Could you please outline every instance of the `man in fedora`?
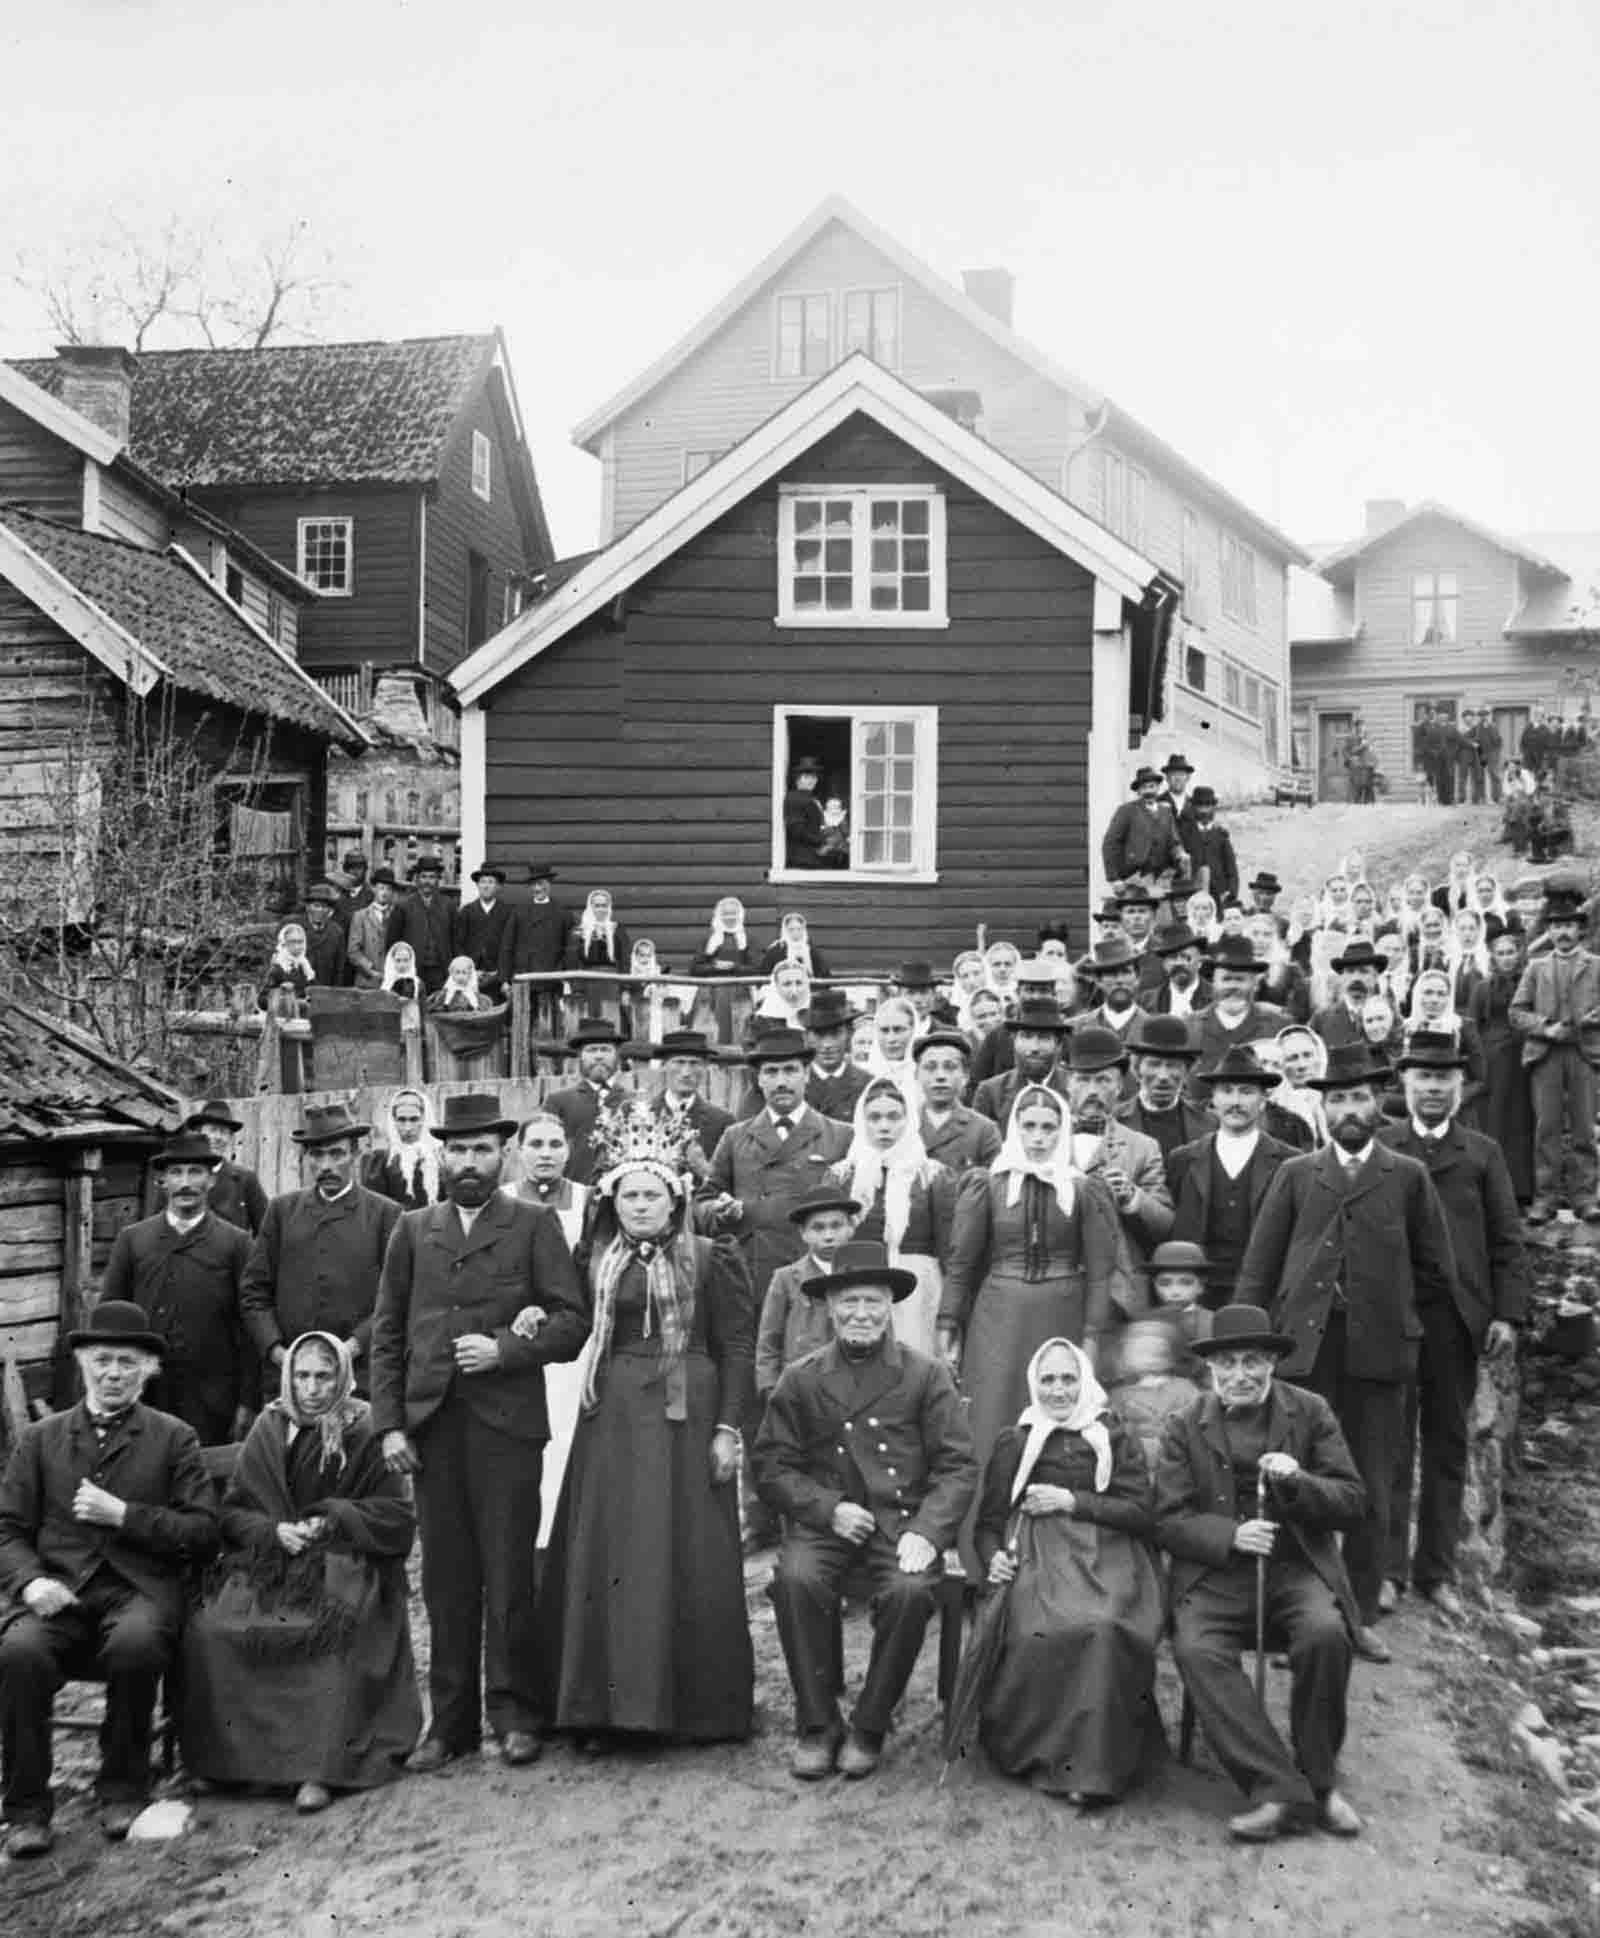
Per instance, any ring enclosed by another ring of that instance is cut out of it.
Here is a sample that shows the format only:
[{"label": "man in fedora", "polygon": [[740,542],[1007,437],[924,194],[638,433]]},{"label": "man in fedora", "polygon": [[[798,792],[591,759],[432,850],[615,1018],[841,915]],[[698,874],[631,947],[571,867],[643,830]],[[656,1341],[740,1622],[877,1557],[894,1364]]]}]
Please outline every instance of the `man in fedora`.
[{"label": "man in fedora", "polygon": [[[976,1491],[978,1472],[970,1426],[950,1374],[939,1362],[894,1339],[891,1308],[917,1288],[914,1274],[892,1267],[883,1245],[853,1241],[836,1252],[830,1273],[805,1280],[805,1295],[826,1301],[834,1336],[827,1346],[784,1370],[770,1398],[754,1447],[752,1460],[763,1501],[787,1526],[770,1591],[796,1705],[797,1740],[790,1768],[798,1778],[816,1780],[838,1767],[849,1779],[870,1776],[917,1658],[942,1572],[941,1554],[951,1545]],[[872,1609],[873,1642],[866,1677],[846,1735],[838,1712],[837,1624],[843,1590],[850,1579],[864,1584]]]},{"label": "man in fedora", "polygon": [[[1534,1115],[1535,1195],[1527,1214],[1530,1223],[1546,1223],[1554,1216],[1557,1202],[1566,1194],[1585,1220],[1600,1221],[1600,1198],[1597,1187],[1595,1059],[1600,1053],[1600,958],[1581,947],[1584,901],[1580,889],[1552,884],[1545,895],[1543,935],[1550,949],[1527,963],[1508,1012],[1510,1025],[1523,1036],[1522,1061],[1527,1068]],[[1564,1194],[1564,1142],[1571,1141],[1572,1190]]]},{"label": "man in fedora", "polygon": [[304,1128],[293,1133],[313,1178],[309,1187],[273,1198],[244,1271],[241,1298],[246,1326],[268,1372],[267,1387],[272,1388],[288,1346],[305,1331],[330,1332],[348,1346],[364,1388],[372,1322],[385,1252],[401,1213],[398,1203],[363,1186],[356,1178],[360,1149],[369,1127],[355,1121],[345,1103],[307,1107]]},{"label": "man in fedora", "polygon": [[588,1184],[593,1174],[592,1135],[602,1105],[624,1092],[616,1081],[620,1065],[622,1037],[616,1024],[603,1016],[582,1019],[562,1052],[578,1061],[577,1082],[549,1094],[542,1108],[557,1117],[567,1131],[571,1152],[566,1174],[575,1184]]},{"label": "man in fedora", "polygon": [[996,1124],[1004,1135],[1018,1088],[1024,1084],[1044,1084],[1066,1097],[1066,1079],[1059,1066],[1062,1043],[1072,1029],[1054,997],[1030,996],[1023,998],[1011,1028],[1013,1066],[979,1083],[972,1098],[973,1108]]},{"label": "man in fedora", "polygon": [[1213,947],[1209,957],[1212,1000],[1196,1017],[1198,1046],[1206,1063],[1215,1063],[1230,1048],[1273,1036],[1291,1020],[1286,1010],[1257,1000],[1261,980],[1269,965],[1257,959],[1253,945],[1246,937],[1223,935]]},{"label": "man in fedora", "polygon": [[306,892],[305,903],[306,957],[319,987],[330,990],[346,986],[350,977],[346,955],[347,935],[335,912],[340,898],[332,884],[324,881],[313,884]]},{"label": "man in fedora", "polygon": [[346,954],[355,987],[368,990],[380,988],[388,943],[389,924],[394,911],[397,884],[393,869],[383,864],[372,872],[369,900],[352,912],[347,931]]},{"label": "man in fedora", "polygon": [[1528,1282],[1519,1214],[1507,1163],[1497,1142],[1458,1123],[1466,1061],[1453,1035],[1418,1029],[1396,1062],[1408,1115],[1378,1131],[1379,1141],[1423,1164],[1440,1199],[1455,1261],[1454,1298],[1422,1309],[1423,1337],[1416,1384],[1410,1394],[1405,1440],[1395,1476],[1387,1575],[1390,1582],[1405,1582],[1410,1531],[1414,1442],[1421,1427],[1421,1484],[1415,1547],[1408,1562],[1411,1584],[1451,1618],[1463,1612],[1454,1579],[1467,1460],[1469,1414],[1476,1392],[1480,1357],[1515,1352],[1516,1329],[1528,1313]]},{"label": "man in fedora", "polygon": [[806,1101],[805,1088],[812,1051],[802,1032],[781,1027],[761,1034],[745,1055],[753,1069],[763,1105],[756,1115],[725,1130],[712,1155],[708,1182],[714,1194],[709,1209],[721,1228],[738,1238],[758,1301],[764,1298],[773,1270],[799,1256],[801,1241],[789,1217],[794,1205],[824,1184],[827,1167],[843,1158],[851,1143],[852,1127],[823,1115]]},{"label": "man in fedora", "polygon": [[1186,815],[1192,810],[1194,797],[1189,785],[1196,770],[1181,752],[1174,752],[1168,756],[1161,770],[1164,785],[1158,796],[1160,802],[1170,808],[1180,827]]},{"label": "man in fedora", "polygon": [[785,834],[785,863],[789,869],[817,869],[826,865],[820,854],[825,830],[823,809],[817,793],[823,776],[822,762],[807,754],[794,763],[783,805],[783,822]]},{"label": "man in fedora", "polygon": [[[845,990],[838,988],[817,989],[803,1018],[807,1044],[812,1053],[805,1086],[806,1103],[824,1116],[846,1124],[853,1123],[856,1102],[870,1080],[870,1073],[849,1059],[850,1031],[858,1019]],[[761,1107],[757,1091],[755,1108]]]},{"label": "man in fedora", "polygon": [[1345,1558],[1360,1618],[1355,1647],[1368,1660],[1387,1662],[1391,1652],[1372,1627],[1380,1610],[1393,1475],[1404,1433],[1406,1389],[1414,1378],[1429,1307],[1454,1304],[1455,1268],[1442,1208],[1424,1165],[1376,1141],[1388,1066],[1362,1045],[1330,1051],[1326,1075],[1308,1080],[1321,1093],[1330,1142],[1325,1151],[1289,1158],[1280,1165],[1251,1232],[1235,1288],[1239,1301],[1267,1306],[1294,1344],[1281,1373],[1329,1400],[1355,1458],[1366,1490],[1366,1511],[1346,1537]]},{"label": "man in fedora", "polygon": [[455,954],[469,956],[477,969],[480,989],[498,1001],[508,990],[515,966],[517,918],[510,904],[500,898],[508,875],[504,865],[486,860],[470,877],[477,892],[474,900],[462,904],[454,915],[452,944]]},{"label": "man in fedora", "polygon": [[1212,992],[1206,978],[1207,944],[1189,928],[1186,922],[1178,921],[1153,937],[1146,953],[1160,973],[1159,983],[1147,990],[1142,1004],[1149,1013],[1187,1020],[1209,1004]]},{"label": "man in fedora", "polygon": [[1276,915],[1275,902],[1282,892],[1282,884],[1274,872],[1266,869],[1260,869],[1247,885],[1252,901],[1253,910]]},{"label": "man in fedora", "polygon": [[954,1011],[938,995],[933,968],[930,962],[918,959],[908,959],[897,966],[892,979],[893,992],[905,998],[911,1005],[916,1015],[918,1031],[940,1024],[954,1024]]},{"label": "man in fedora", "polygon": [[1239,893],[1240,873],[1230,832],[1216,820],[1218,802],[1214,788],[1201,786],[1194,789],[1188,811],[1179,821],[1179,830],[1195,881],[1206,888],[1220,906],[1225,899],[1236,899]]},{"label": "man in fedora", "polygon": [[97,1793],[102,1831],[121,1839],[148,1799],[151,1721],[159,1680],[174,1657],[192,1564],[206,1556],[216,1536],[211,1487],[193,1428],[142,1403],[141,1394],[160,1368],[164,1339],[150,1330],[142,1308],[121,1300],[100,1300],[82,1328],[67,1335],[85,1395],[75,1406],[22,1427],[0,1489],[0,1735],[4,1764],[4,1806],[11,1858],[42,1856],[52,1847],[52,1698],[68,1677],[97,1677],[106,1683]]},{"label": "man in fedora", "polygon": [[988,1117],[964,1104],[973,1051],[967,1038],[956,1028],[937,1028],[914,1041],[912,1053],[922,1100],[920,1131],[927,1155],[957,1175],[973,1167],[987,1168],[1000,1151],[1002,1139],[998,1128]]},{"label": "man in fedora", "polygon": [[654,1114],[688,1126],[692,1134],[690,1162],[696,1152],[705,1168],[723,1133],[735,1120],[730,1112],[710,1102],[704,1094],[705,1080],[716,1055],[705,1033],[692,1030],[666,1031],[660,1042],[650,1047],[647,1056],[661,1066],[662,1084],[651,1106]]},{"label": "man in fedora", "polygon": [[[407,1767],[428,1775],[479,1746],[484,1711],[509,1763],[530,1764],[541,1753],[537,1727],[541,1704],[534,1604],[534,1567],[544,1446],[549,1437],[544,1368],[576,1359],[590,1330],[589,1303],[556,1217],[498,1190],[506,1142],[518,1129],[493,1096],[467,1093],[446,1098],[439,1137],[445,1202],[401,1216],[385,1258],[372,1336],[372,1415],[390,1471],[415,1474],[422,1557],[422,1588],[431,1634],[429,1730]],[[534,1339],[516,1334],[511,1323],[530,1304],[546,1313]]]},{"label": "man in fedora", "polygon": [[1359,937],[1349,942],[1338,955],[1331,958],[1330,967],[1339,978],[1338,999],[1313,1013],[1309,1025],[1329,1048],[1360,1045],[1366,1041],[1361,1015],[1364,1004],[1380,987],[1387,963],[1370,941]]},{"label": "man in fedora", "polygon": [[1088,1024],[1105,1029],[1124,1039],[1148,1013],[1138,999],[1143,962],[1149,962],[1160,980],[1160,960],[1153,956],[1142,958],[1131,941],[1123,937],[1097,941],[1089,953],[1097,1003],[1074,1019],[1074,1029]]},{"label": "man in fedora", "polygon": [[445,983],[453,948],[453,912],[440,891],[444,870],[443,860],[436,855],[421,855],[412,866],[410,894],[392,912],[387,928],[386,949],[401,941],[408,943],[413,950],[420,982],[427,994],[436,993]]},{"label": "man in fedora", "polygon": [[[1015,1068],[1015,1038],[1016,1022],[1014,1018],[1002,1022],[981,1039],[974,1051],[970,1082],[974,1104],[978,1089],[992,1078],[1000,1076]],[[1016,979],[1016,1003],[1021,1006],[1033,1001],[1059,1004],[1060,962],[1050,958],[1026,958],[1019,964]],[[1086,956],[1072,966],[1080,990],[1088,994],[1091,973]],[[1072,1028],[1072,1019],[1067,1019],[1066,1028]],[[1118,930],[1114,939],[1123,940]]]},{"label": "man in fedora", "polygon": [[[1295,1348],[1256,1305],[1235,1303],[1216,1312],[1210,1338],[1193,1340],[1191,1350],[1208,1362],[1212,1389],[1166,1424],[1157,1464],[1155,1499],[1157,1540],[1173,1557],[1170,1596],[1174,1657],[1207,1740],[1250,1806],[1228,1823],[1232,1837],[1262,1843],[1307,1823],[1344,1837],[1359,1834],[1362,1820],[1337,1789],[1337,1763],[1345,1738],[1354,1609],[1336,1535],[1355,1526],[1363,1510],[1363,1486],[1334,1414],[1320,1396],[1278,1383],[1274,1372]],[[1291,1742],[1286,1745],[1240,1665],[1240,1652],[1256,1642],[1259,1580],[1263,1588],[1268,1646],[1286,1648],[1290,1665]],[[1258,1486],[1266,1482],[1266,1513],[1258,1505]]]},{"label": "man in fedora", "polygon": [[1081,1022],[1068,1039],[1065,1050],[1067,1094],[1071,1116],[1074,1161],[1079,1169],[1096,1176],[1110,1189],[1136,1268],[1141,1268],[1149,1252],[1169,1235],[1174,1214],[1161,1152],[1155,1140],[1119,1121],[1114,1113],[1120,1100],[1127,1055],[1120,1036],[1093,1024]]},{"label": "man in fedora", "polygon": [[135,1304],[144,1315],[146,1329],[163,1342],[163,1364],[151,1401],[192,1427],[204,1446],[221,1445],[241,1436],[245,1412],[259,1398],[259,1383],[243,1320],[241,1292],[251,1241],[246,1231],[218,1217],[208,1204],[208,1191],[219,1160],[203,1138],[182,1134],[168,1142],[150,1163],[164,1206],[156,1215],[124,1227],[117,1236],[101,1281],[100,1298]]},{"label": "man in fedora", "polygon": [[1229,1303],[1252,1228],[1279,1167],[1295,1154],[1292,1147],[1268,1135],[1262,1127],[1267,1100],[1278,1081],[1248,1046],[1235,1046],[1195,1079],[1208,1098],[1213,1115],[1198,1139],[1174,1149],[1168,1160],[1168,1178],[1175,1205],[1172,1237],[1202,1246],[1210,1265],[1205,1303],[1213,1308]]},{"label": "man in fedora", "polygon": [[1184,854],[1172,808],[1161,801],[1162,775],[1147,765],[1137,770],[1132,786],[1136,799],[1117,807],[1102,839],[1102,865],[1107,882],[1115,886],[1138,876],[1149,880],[1183,868]]},{"label": "man in fedora", "polygon": [[1187,1084],[1200,1052],[1182,1016],[1160,1013],[1143,1017],[1129,1032],[1125,1040],[1137,1089],[1134,1095],[1118,1103],[1113,1114],[1119,1122],[1155,1142],[1165,1163],[1179,1146],[1192,1142],[1214,1128],[1214,1118],[1187,1095]]},{"label": "man in fedora", "polygon": [[179,1127],[183,1136],[199,1135],[219,1161],[213,1171],[208,1200],[210,1209],[219,1217],[253,1236],[259,1229],[267,1208],[268,1198],[257,1174],[233,1160],[237,1137],[245,1125],[233,1115],[225,1098],[206,1098],[200,1110],[191,1114]]}]

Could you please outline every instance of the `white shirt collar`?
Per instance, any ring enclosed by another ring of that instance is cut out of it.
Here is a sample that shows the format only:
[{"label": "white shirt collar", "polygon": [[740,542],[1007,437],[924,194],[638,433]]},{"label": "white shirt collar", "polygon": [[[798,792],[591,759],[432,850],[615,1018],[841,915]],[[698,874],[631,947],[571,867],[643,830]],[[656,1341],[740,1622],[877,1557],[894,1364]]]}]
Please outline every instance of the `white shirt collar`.
[{"label": "white shirt collar", "polygon": [[1336,1142],[1332,1146],[1345,1170],[1353,1170],[1361,1167],[1373,1153],[1374,1143],[1370,1141],[1358,1152],[1349,1152],[1340,1144]]},{"label": "white shirt collar", "polygon": [[206,1217],[206,1207],[191,1218],[185,1219],[178,1217],[169,1206],[165,1213],[167,1221],[172,1228],[181,1235],[186,1234],[196,1228]]},{"label": "white shirt collar", "polygon": [[1099,1013],[1105,1025],[1120,1034],[1126,1032],[1132,1025],[1138,1015],[1138,1006],[1136,1002],[1126,1011],[1117,1013],[1102,1005]]},{"label": "white shirt collar", "polygon": [[455,1210],[460,1220],[464,1233],[470,1234],[473,1224],[484,1208],[483,1206],[469,1207],[457,1203]]},{"label": "white shirt collar", "polygon": [[786,1115],[791,1127],[797,1126],[807,1114],[808,1107],[803,1098],[789,1112],[780,1113],[770,1105],[766,1106],[769,1122],[775,1125],[780,1114]]},{"label": "white shirt collar", "polygon": [[1410,1122],[1415,1135],[1424,1142],[1442,1142],[1448,1135],[1451,1125],[1451,1120],[1447,1119],[1444,1123],[1435,1128],[1428,1127],[1412,1115]]},{"label": "white shirt collar", "polygon": [[314,1197],[319,1204],[329,1204],[336,1203],[351,1192],[354,1188],[354,1179],[351,1179],[337,1192],[330,1195],[324,1194],[317,1185],[312,1187]]},{"label": "white shirt collar", "polygon": [[1219,1163],[1230,1178],[1236,1178],[1250,1162],[1259,1143],[1261,1133],[1258,1127],[1246,1133],[1234,1133],[1220,1127],[1216,1134],[1216,1151]]}]

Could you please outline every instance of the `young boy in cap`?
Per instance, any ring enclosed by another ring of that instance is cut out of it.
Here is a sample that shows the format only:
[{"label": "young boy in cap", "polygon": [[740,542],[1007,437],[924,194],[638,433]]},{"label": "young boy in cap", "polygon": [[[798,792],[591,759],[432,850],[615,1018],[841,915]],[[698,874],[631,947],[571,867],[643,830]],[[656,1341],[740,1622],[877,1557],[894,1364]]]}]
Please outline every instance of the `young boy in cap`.
[{"label": "young boy in cap", "polygon": [[801,1258],[775,1270],[762,1305],[756,1341],[755,1376],[758,1395],[764,1401],[776,1386],[783,1371],[827,1343],[834,1336],[825,1301],[812,1298],[803,1290],[806,1281],[828,1275],[841,1248],[850,1241],[862,1207],[846,1194],[829,1190],[815,1193],[794,1207],[788,1216],[806,1249]]}]

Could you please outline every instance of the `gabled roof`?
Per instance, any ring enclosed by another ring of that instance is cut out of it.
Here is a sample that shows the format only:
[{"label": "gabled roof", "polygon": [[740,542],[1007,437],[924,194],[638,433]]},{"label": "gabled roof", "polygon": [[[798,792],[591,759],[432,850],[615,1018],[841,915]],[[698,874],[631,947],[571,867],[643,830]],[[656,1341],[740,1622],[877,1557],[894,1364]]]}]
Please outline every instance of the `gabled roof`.
[{"label": "gabled roof", "polygon": [[246,713],[286,721],[330,740],[357,748],[370,744],[367,734],[260,628],[246,616],[180,547],[159,553],[71,528],[13,506],[0,505],[0,574],[33,600],[115,675],[142,693],[163,676],[182,690],[219,701]]},{"label": "gabled roof", "polygon": [[1227,508],[1236,522],[1284,559],[1306,563],[1301,547],[1199,470],[1099,390],[1065,368],[927,265],[837,193],[826,198],[674,345],[572,430],[573,442],[595,453],[604,430],[696,353],[832,223],[844,225],[894,265],[901,276],[918,285],[977,332],[1079,402],[1091,414],[1104,411],[1106,423],[1181,477],[1192,490]]},{"label": "gabled roof", "polygon": [[1316,561],[1315,569],[1330,580],[1352,576],[1357,562],[1368,553],[1418,521],[1432,518],[1451,523],[1512,557],[1532,571],[1562,578],[1564,568],[1521,542],[1492,529],[1438,501],[1428,499],[1408,508],[1403,515],[1382,530],[1367,533],[1330,551]]},{"label": "gabled roof", "polygon": [[[473,387],[503,353],[498,332],[412,340],[214,350],[143,351],[137,354],[131,401],[129,453],[169,484],[211,487],[341,484],[424,484],[438,477],[448,436]],[[22,361],[12,366],[48,392],[58,392],[63,368],[58,359]]]},{"label": "gabled roof", "polygon": [[182,1096],[117,1059],[85,1031],[0,994],[0,1138],[50,1142],[113,1138],[157,1138],[187,1110]]},{"label": "gabled roof", "polygon": [[852,415],[863,413],[1110,586],[1137,605],[1162,577],[1157,566],[878,364],[857,352],[798,395],[693,480],[457,666],[449,677],[466,705],[471,706],[691,540],[725,512],[793,463]]}]

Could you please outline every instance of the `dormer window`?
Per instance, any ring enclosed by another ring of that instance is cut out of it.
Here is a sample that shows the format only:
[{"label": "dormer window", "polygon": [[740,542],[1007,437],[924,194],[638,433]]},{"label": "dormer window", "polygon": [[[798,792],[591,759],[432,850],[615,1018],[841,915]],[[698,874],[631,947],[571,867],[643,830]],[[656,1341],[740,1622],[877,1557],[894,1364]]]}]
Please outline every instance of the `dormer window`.
[{"label": "dormer window", "polygon": [[480,431],[474,430],[472,436],[471,477],[471,488],[474,494],[486,502],[492,501],[492,446],[489,437]]},{"label": "dormer window", "polygon": [[1457,574],[1438,572],[1413,575],[1412,584],[1412,645],[1454,643],[1458,638],[1459,598]]},{"label": "dormer window", "polygon": [[780,498],[778,624],[792,626],[945,627],[948,623],[946,601],[945,500],[934,487],[785,487]]}]

